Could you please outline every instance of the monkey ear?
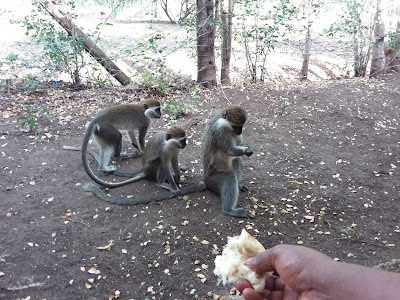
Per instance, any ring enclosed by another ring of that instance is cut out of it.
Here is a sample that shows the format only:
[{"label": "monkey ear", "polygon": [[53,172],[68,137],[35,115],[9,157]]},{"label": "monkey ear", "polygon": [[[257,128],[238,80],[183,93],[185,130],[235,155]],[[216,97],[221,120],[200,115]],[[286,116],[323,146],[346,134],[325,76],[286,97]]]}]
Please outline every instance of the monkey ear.
[{"label": "monkey ear", "polygon": [[172,138],[172,135],[170,133],[166,133],[166,139],[167,141]]},{"label": "monkey ear", "polygon": [[148,104],[144,103],[143,106],[146,111],[149,107]]}]

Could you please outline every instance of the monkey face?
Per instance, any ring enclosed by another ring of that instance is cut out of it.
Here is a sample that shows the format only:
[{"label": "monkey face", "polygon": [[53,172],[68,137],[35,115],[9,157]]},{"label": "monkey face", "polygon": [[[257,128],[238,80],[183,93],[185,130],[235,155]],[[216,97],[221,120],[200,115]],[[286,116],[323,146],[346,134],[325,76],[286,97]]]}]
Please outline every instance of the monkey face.
[{"label": "monkey face", "polygon": [[247,113],[242,107],[238,106],[233,106],[226,108],[226,109],[223,115],[223,118],[227,120],[230,124],[232,128],[236,135],[241,135],[242,131],[242,129],[247,119]]},{"label": "monkey face", "polygon": [[161,107],[156,107],[154,108],[153,109],[153,110],[155,118],[160,118],[161,116]]},{"label": "monkey face", "polygon": [[183,149],[186,147],[186,136],[180,137],[173,137],[171,133],[167,133],[165,137],[166,141],[171,141],[171,143],[173,143],[176,148]]},{"label": "monkey face", "polygon": [[186,146],[186,138],[184,138],[180,140],[179,143],[180,149],[184,149]]},{"label": "monkey face", "polygon": [[145,107],[145,115],[150,118],[160,118],[161,116],[161,107],[159,106],[155,107]]},{"label": "monkey face", "polygon": [[244,126],[232,126],[232,128],[237,135],[241,135],[243,127]]},{"label": "monkey face", "polygon": [[166,137],[167,142],[168,140],[173,139],[174,141],[175,147],[179,148],[180,149],[184,149],[186,146],[186,136],[185,132],[183,128],[177,126],[173,126],[167,130]]}]

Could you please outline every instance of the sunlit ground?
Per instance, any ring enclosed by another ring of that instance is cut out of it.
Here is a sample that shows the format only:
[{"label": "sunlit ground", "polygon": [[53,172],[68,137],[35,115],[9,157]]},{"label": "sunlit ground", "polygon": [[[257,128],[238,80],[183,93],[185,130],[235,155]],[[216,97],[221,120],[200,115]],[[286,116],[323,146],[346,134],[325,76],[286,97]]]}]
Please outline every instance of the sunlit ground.
[{"label": "sunlit ground", "polygon": [[[166,34],[162,44],[168,46],[164,53],[166,53],[166,64],[172,70],[192,79],[196,79],[195,38],[190,45],[187,41],[187,33],[184,28],[166,23],[156,24],[141,22],[127,22],[133,20],[144,19],[149,20],[152,16],[140,14],[141,9],[151,9],[151,7],[136,7],[122,12],[115,18],[111,17],[109,21],[114,25],[102,27],[99,46],[112,57],[118,56],[116,64],[125,72],[131,76],[138,74],[137,68],[131,65],[132,58],[122,52],[126,49],[132,49],[136,47],[137,43],[153,32],[156,27]],[[31,1],[20,0],[11,2],[1,1],[0,10],[4,12],[0,22],[2,29],[0,33],[1,46],[0,57],[1,66],[0,71],[0,78],[4,79],[15,76],[21,77],[25,74],[30,73],[40,76],[42,72],[41,46],[37,44],[35,40],[25,34],[25,29],[19,25],[10,23],[10,19],[22,18],[30,13],[32,8]],[[309,80],[320,80],[348,75],[351,71],[351,52],[347,51],[344,44],[340,44],[335,41],[321,37],[313,39],[312,50],[309,67]],[[297,47],[277,48],[269,54],[266,63],[267,78],[278,79],[297,79],[303,62],[302,51],[302,38],[293,42]],[[106,8],[97,6],[76,10],[79,16],[74,22],[83,28],[85,32],[94,32],[97,25],[110,15]],[[233,48],[231,62],[231,77],[234,82],[244,82],[249,79],[243,45],[233,42]],[[5,62],[7,57],[11,53],[18,54],[19,59],[16,63],[16,69],[11,71],[11,66]],[[45,80],[68,80],[68,76],[63,75],[56,78],[48,78]],[[159,16],[164,15],[160,9]],[[216,70],[218,75],[220,70]]]}]

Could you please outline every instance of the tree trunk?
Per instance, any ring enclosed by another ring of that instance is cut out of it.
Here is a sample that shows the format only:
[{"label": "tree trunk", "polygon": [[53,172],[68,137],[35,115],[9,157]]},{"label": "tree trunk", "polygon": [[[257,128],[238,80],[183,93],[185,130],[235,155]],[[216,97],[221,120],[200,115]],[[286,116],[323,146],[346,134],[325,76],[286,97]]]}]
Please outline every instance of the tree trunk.
[{"label": "tree trunk", "polygon": [[214,48],[215,33],[214,10],[214,0],[197,0],[196,4],[197,8],[197,16],[196,20],[197,24],[197,82],[206,87],[211,87],[216,85],[216,72]]},{"label": "tree trunk", "polygon": [[158,1],[154,1],[153,4],[154,2],[154,9],[153,16],[156,20],[158,17]]},{"label": "tree trunk", "polygon": [[225,85],[226,84],[230,84],[230,66],[232,38],[232,11],[233,13],[232,4],[232,0],[228,0],[228,12],[224,11],[221,12],[222,39],[221,52],[221,84]]},{"label": "tree trunk", "polygon": [[400,51],[400,19],[397,24],[396,32],[394,38],[394,43],[393,41],[394,47],[394,49],[398,51]]},{"label": "tree trunk", "polygon": [[383,20],[382,22],[381,16],[380,1],[378,1],[377,6],[377,10],[374,19],[374,33],[372,50],[371,59],[371,63],[370,76],[373,77],[378,75],[384,71],[385,67],[384,41],[385,30]]},{"label": "tree trunk", "polygon": [[303,63],[300,76],[300,80],[307,80],[308,76],[308,71],[310,56],[311,45],[310,26],[309,28],[308,26],[306,35],[305,46],[303,56]]},{"label": "tree trunk", "polygon": [[358,33],[356,27],[354,27],[353,36],[353,45],[354,63],[354,77],[357,77],[362,76],[361,73],[361,60],[359,52],[359,48]]},{"label": "tree trunk", "polygon": [[385,49],[385,68],[387,72],[389,71],[400,72],[400,21],[398,21],[396,31],[391,45],[392,46]]},{"label": "tree trunk", "polygon": [[311,36],[310,29],[312,24],[311,15],[313,3],[313,0],[309,0],[308,15],[308,20],[306,36],[305,42],[305,46],[303,56],[303,63],[300,76],[300,80],[307,80],[308,76],[308,70],[310,57],[311,45]]},{"label": "tree trunk", "polygon": [[86,36],[72,21],[69,17],[58,8],[52,1],[44,0],[36,0],[48,11],[51,16],[55,18],[60,25],[71,35],[76,35],[81,36],[86,38],[83,41],[83,45],[86,51],[98,62],[118,81],[123,85],[127,85],[131,83],[130,78],[121,71],[115,64],[112,60],[108,58],[106,54],[100,49],[96,45],[93,41]]}]

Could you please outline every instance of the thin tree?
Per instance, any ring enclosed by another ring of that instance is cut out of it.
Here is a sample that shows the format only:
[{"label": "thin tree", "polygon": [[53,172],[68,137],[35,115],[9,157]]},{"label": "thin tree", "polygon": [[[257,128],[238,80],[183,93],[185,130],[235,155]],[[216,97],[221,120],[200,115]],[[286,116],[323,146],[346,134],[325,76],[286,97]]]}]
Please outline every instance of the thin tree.
[{"label": "thin tree", "polygon": [[384,71],[385,67],[384,41],[385,31],[385,27],[381,17],[381,9],[380,0],[377,1],[376,13],[374,19],[374,30],[373,43],[371,55],[371,61],[370,76],[372,77],[376,76]]},{"label": "thin tree", "polygon": [[197,10],[196,25],[197,41],[197,82],[206,87],[211,87],[216,85],[216,76],[215,53],[215,9],[214,0],[197,0],[196,4]]},{"label": "thin tree", "polygon": [[386,57],[385,65],[386,71],[391,71],[400,72],[400,19],[397,24],[397,27],[395,32],[389,41],[389,47],[385,49],[385,59]]},{"label": "thin tree", "polygon": [[307,80],[308,76],[309,60],[310,60],[311,50],[311,35],[312,15],[313,0],[309,0],[308,5],[308,17],[306,34],[304,51],[303,56],[303,63],[300,76],[300,80]]},{"label": "thin tree", "polygon": [[170,10],[168,6],[168,0],[160,0],[160,3],[161,7],[168,18],[170,20],[171,24],[176,24],[176,21],[173,16],[171,11]]},{"label": "thin tree", "polygon": [[366,2],[359,0],[353,0],[349,2],[348,7],[350,14],[353,18],[352,26],[353,36],[353,44],[354,66],[354,77],[364,77],[367,73],[367,67],[370,59],[371,51],[371,44],[370,42],[372,38],[373,25],[371,23],[367,26],[363,23],[362,16],[363,10],[371,6],[371,2],[366,3]]},{"label": "thin tree", "polygon": [[227,12],[222,4],[221,7],[221,64],[221,84],[230,84],[230,63],[232,47],[232,23],[233,7],[232,0],[228,0],[228,5]]}]

